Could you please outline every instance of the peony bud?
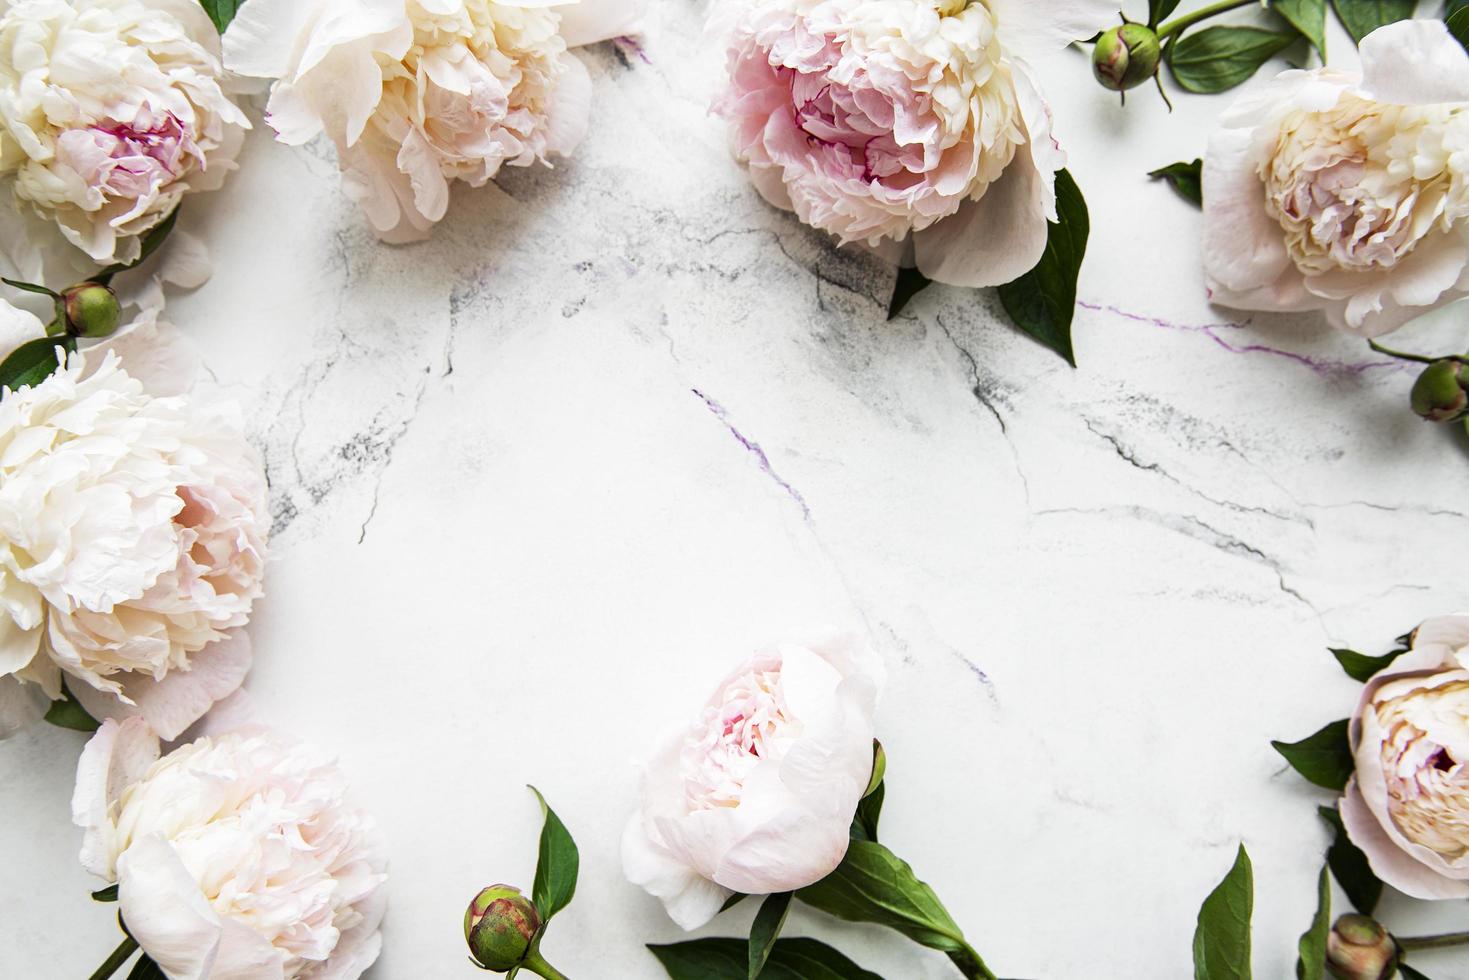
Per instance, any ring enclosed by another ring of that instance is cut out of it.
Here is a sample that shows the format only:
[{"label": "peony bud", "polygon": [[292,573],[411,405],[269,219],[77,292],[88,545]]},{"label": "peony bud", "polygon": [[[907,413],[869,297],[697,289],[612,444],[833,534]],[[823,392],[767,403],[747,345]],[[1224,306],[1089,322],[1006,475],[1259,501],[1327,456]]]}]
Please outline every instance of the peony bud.
[{"label": "peony bud", "polygon": [[1437,422],[1455,421],[1469,414],[1469,368],[1449,358],[1430,363],[1417,378],[1411,391],[1410,400],[1413,410],[1424,419]]},{"label": "peony bud", "polygon": [[121,318],[121,309],[115,293],[107,286],[92,282],[85,282],[68,288],[61,295],[67,330],[72,336],[91,338],[107,337],[117,329]]},{"label": "peony bud", "polygon": [[497,972],[506,972],[522,964],[531,948],[541,924],[539,912],[531,901],[524,897],[518,889],[507,885],[493,885],[480,891],[466,910],[464,923],[465,935],[475,961],[485,969]]},{"label": "peony bud", "polygon": [[1140,85],[1155,75],[1160,61],[1161,49],[1156,34],[1145,25],[1129,23],[1105,32],[1095,44],[1092,61],[1095,77],[1106,88],[1113,91],[1125,91]]},{"label": "peony bud", "polygon": [[1340,916],[1327,937],[1326,958],[1328,972],[1338,980],[1388,980],[1397,974],[1399,952],[1396,942],[1383,926],[1370,917],[1356,914]]}]

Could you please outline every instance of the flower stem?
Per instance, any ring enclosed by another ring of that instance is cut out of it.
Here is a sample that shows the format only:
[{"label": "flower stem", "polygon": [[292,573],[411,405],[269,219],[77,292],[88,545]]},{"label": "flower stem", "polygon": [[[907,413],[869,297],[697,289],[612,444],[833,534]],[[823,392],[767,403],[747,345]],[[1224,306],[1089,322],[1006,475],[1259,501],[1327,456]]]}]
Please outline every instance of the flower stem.
[{"label": "flower stem", "polygon": [[1257,4],[1257,0],[1220,0],[1195,12],[1181,16],[1158,27],[1155,35],[1162,41],[1183,31],[1194,24],[1222,13],[1245,6]]},{"label": "flower stem", "polygon": [[970,980],[996,980],[995,974],[993,974],[976,951],[966,943],[961,949],[948,952],[948,956],[964,976]]},{"label": "flower stem", "polygon": [[548,980],[569,980],[566,976],[554,968],[542,957],[537,949],[531,951],[521,963],[522,968]]},{"label": "flower stem", "polygon": [[1427,936],[1413,937],[1397,937],[1397,943],[1406,951],[1442,948],[1469,944],[1469,932],[1459,932]]},{"label": "flower stem", "polygon": [[137,941],[130,936],[125,936],[122,942],[92,975],[88,980],[106,980],[114,974],[133,954],[139,947]]},{"label": "flower stem", "polygon": [[1374,340],[1368,339],[1368,345],[1375,352],[1401,360],[1426,364],[1431,364],[1441,360],[1451,360],[1462,364],[1469,363],[1469,358],[1461,355],[1451,355],[1431,356],[1408,353],[1385,347]]}]

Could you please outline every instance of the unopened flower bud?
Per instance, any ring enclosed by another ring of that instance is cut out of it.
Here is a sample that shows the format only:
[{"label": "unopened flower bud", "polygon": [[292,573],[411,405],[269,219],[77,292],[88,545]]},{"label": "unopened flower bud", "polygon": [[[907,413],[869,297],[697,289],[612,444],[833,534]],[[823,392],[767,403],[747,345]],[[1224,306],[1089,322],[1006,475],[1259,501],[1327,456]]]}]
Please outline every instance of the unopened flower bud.
[{"label": "unopened flower bud", "polygon": [[1410,400],[1413,411],[1426,420],[1438,422],[1454,421],[1469,415],[1469,367],[1454,360],[1446,359],[1434,362],[1426,367],[1415,382],[1411,391]]},{"label": "unopened flower bud", "polygon": [[1383,926],[1370,917],[1356,914],[1340,916],[1327,937],[1326,950],[1326,964],[1329,973],[1338,980],[1388,980],[1397,974],[1399,954],[1396,942]]},{"label": "unopened flower bud", "polygon": [[497,972],[506,972],[521,964],[530,950],[541,923],[537,908],[514,887],[502,884],[489,886],[479,892],[466,910],[464,924],[465,936],[475,961],[485,969]]},{"label": "unopened flower bud", "polygon": [[76,337],[96,338],[107,337],[117,329],[121,318],[121,308],[115,293],[107,286],[91,281],[70,287],[62,293],[62,300],[67,332]]},{"label": "unopened flower bud", "polygon": [[1092,61],[1095,77],[1106,88],[1113,91],[1125,91],[1140,85],[1155,75],[1160,61],[1161,50],[1157,35],[1143,24],[1128,23],[1105,32],[1098,40],[1094,48]]}]

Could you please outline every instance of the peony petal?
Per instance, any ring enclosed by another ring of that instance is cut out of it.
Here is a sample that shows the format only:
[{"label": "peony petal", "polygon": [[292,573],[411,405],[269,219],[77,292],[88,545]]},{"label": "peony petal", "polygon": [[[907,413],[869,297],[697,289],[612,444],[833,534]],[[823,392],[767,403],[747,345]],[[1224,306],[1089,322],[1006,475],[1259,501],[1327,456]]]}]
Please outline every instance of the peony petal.
[{"label": "peony petal", "polygon": [[1063,49],[1075,41],[1090,37],[1099,31],[1114,25],[1117,19],[1117,5],[1115,0],[988,0],[988,6],[994,14],[1001,43],[1012,56],[1031,57]]},{"label": "peony petal", "polygon": [[224,933],[223,925],[172,846],[156,833],[137,839],[118,859],[119,909],[131,935],[171,980],[213,980],[212,972]]},{"label": "peony petal", "polygon": [[1393,104],[1414,105],[1469,101],[1469,54],[1449,32],[1444,22],[1436,19],[1408,19],[1381,27],[1364,38],[1359,45],[1363,77],[1360,90],[1369,98]]},{"label": "peony petal", "polygon": [[1365,801],[1355,779],[1348,786],[1339,808],[1344,825],[1351,840],[1365,855],[1374,873],[1383,881],[1407,895],[1424,900],[1462,898],[1469,897],[1469,881],[1445,877],[1416,860],[1396,845]]},{"label": "peony petal", "polygon": [[8,614],[0,611],[0,676],[8,676],[29,666],[37,655],[42,634],[42,628],[24,629]]},{"label": "peony petal", "polygon": [[134,718],[121,723],[110,719],[104,721],[85,746],[79,760],[72,802],[72,822],[85,830],[80,860],[85,869],[105,880],[115,880],[116,870],[112,865],[111,843],[112,829],[111,807],[127,787],[141,779],[159,757],[160,749],[158,738],[141,719]]},{"label": "peony petal", "polygon": [[1266,212],[1264,188],[1257,171],[1258,163],[1254,132],[1247,130],[1222,128],[1210,140],[1203,167],[1204,209],[1203,254],[1205,270],[1215,289],[1235,292],[1252,291],[1276,282],[1294,268],[1285,250],[1280,226]]},{"label": "peony petal", "polygon": [[27,311],[14,306],[4,300],[0,300],[0,360],[24,342],[45,337],[45,328],[39,318]]},{"label": "peony petal", "polygon": [[580,0],[572,3],[558,4],[554,8],[561,18],[560,33],[570,48],[596,43],[618,37],[635,35],[642,32],[649,6],[647,0]]},{"label": "peony petal", "polygon": [[716,875],[717,882],[733,891],[748,894],[767,894],[794,890],[815,883],[830,874],[843,861],[849,842],[850,814],[843,820],[823,819],[802,811],[787,811],[778,818],[767,822],[728,851]]},{"label": "peony petal", "polygon": [[552,95],[552,103],[547,112],[548,130],[546,152],[569,156],[586,136],[590,125],[592,94],[592,82],[585,66],[576,55],[568,55],[564,61],[566,71],[557,82]]},{"label": "peony petal", "polygon": [[208,980],[284,980],[283,953],[275,948],[268,940],[242,923],[226,918],[221,921],[220,941],[213,965],[208,974]]},{"label": "peony petal", "polygon": [[629,821],[622,838],[621,853],[624,873],[628,880],[661,900],[673,921],[686,931],[696,929],[711,920],[733,892],[696,874],[648,836],[640,819],[635,817]]}]

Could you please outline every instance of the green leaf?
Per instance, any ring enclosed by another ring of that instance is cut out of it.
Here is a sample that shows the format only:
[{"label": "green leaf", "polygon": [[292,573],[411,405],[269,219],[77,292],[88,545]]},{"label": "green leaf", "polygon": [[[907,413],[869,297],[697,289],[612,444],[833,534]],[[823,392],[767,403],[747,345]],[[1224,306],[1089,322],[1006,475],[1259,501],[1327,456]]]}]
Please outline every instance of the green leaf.
[{"label": "green leaf", "polygon": [[1326,19],[1326,0],[1270,0],[1269,6],[1303,34],[1319,52],[1324,60],[1326,56],[1325,25]]},{"label": "green leaf", "polygon": [[878,825],[885,794],[885,783],[879,783],[876,788],[861,800],[857,807],[850,833],[853,838],[874,842],[878,841]]},{"label": "green leaf", "polygon": [[77,702],[63,680],[62,689],[62,699],[52,702],[44,717],[47,722],[58,727],[88,733],[95,732],[101,724],[94,718]]},{"label": "green leaf", "polygon": [[1431,980],[1426,975],[1419,971],[1404,963],[1399,963],[1398,968],[1402,980]]},{"label": "green leaf", "polygon": [[150,957],[145,954],[137,962],[128,975],[127,980],[169,980],[163,972]]},{"label": "green leaf", "polygon": [[113,884],[91,893],[91,897],[94,901],[106,903],[118,901],[119,888],[118,884]]},{"label": "green leaf", "polygon": [[1469,3],[1456,9],[1452,9],[1446,17],[1446,25],[1450,33],[1464,46],[1469,50]]},{"label": "green leaf", "polygon": [[540,914],[543,923],[549,922],[552,916],[568,905],[574,897],[579,870],[579,853],[577,847],[565,826],[548,805],[539,790],[531,786],[543,812],[544,822],[539,842],[538,862],[532,888],[532,900]]},{"label": "green leaf", "polygon": [[1368,34],[1384,25],[1412,17],[1416,10],[1417,0],[1333,0],[1333,5],[1339,18],[1353,39],[1358,42]]},{"label": "green leaf", "polygon": [[1300,938],[1298,946],[1299,954],[1296,973],[1298,980],[1325,980],[1326,944],[1331,925],[1330,884],[1327,868],[1323,865],[1318,878],[1318,906],[1310,927]]},{"label": "green leaf", "polygon": [[1148,26],[1155,28],[1161,24],[1178,7],[1181,0],[1149,0],[1149,17]]},{"label": "green leaf", "polygon": [[1361,654],[1349,649],[1334,648],[1330,650],[1347,675],[1356,680],[1364,683],[1377,673],[1388,666],[1407,650],[1397,650],[1385,655],[1375,657]]},{"label": "green leaf", "polygon": [[[145,262],[164,242],[175,227],[181,207],[177,205],[169,215],[145,234],[141,243],[139,256],[131,262],[114,264],[106,267],[90,280],[106,285],[110,285],[111,280],[116,274],[133,268]],[[234,3],[234,0],[223,0],[223,2]],[[206,10],[209,4],[205,3]]]},{"label": "green leaf", "polygon": [[228,26],[235,16],[243,0],[199,0],[220,33],[223,34]]},{"label": "green leaf", "polygon": [[8,278],[0,277],[0,281],[12,287],[24,291],[44,295],[54,300],[61,298],[56,292],[42,285]]},{"label": "green leaf", "polygon": [[1057,199],[1058,221],[1049,224],[1047,247],[1039,265],[1013,282],[999,287],[999,298],[1010,317],[1020,329],[1059,354],[1074,367],[1076,363],[1071,334],[1076,298],[1076,283],[1085,254],[1089,231],[1089,216],[1082,193],[1067,170],[1056,172],[1055,186]]},{"label": "green leaf", "polygon": [[[708,938],[672,944],[648,946],[672,980],[746,980],[746,942],[731,938]],[[761,980],[884,980],[881,976],[864,969],[834,949],[812,938],[780,939],[775,944],[760,976]]]},{"label": "green leaf", "polygon": [[1240,845],[1234,865],[1222,881],[1204,901],[1199,911],[1193,947],[1196,980],[1251,980],[1251,921],[1253,902],[1252,866],[1244,846]]},{"label": "green leaf", "polygon": [[1148,176],[1154,179],[1165,179],[1180,196],[1198,206],[1202,206],[1202,181],[1201,177],[1202,159],[1196,159],[1189,162],[1177,162],[1150,172]]},{"label": "green leaf", "polygon": [[721,914],[729,910],[737,905],[750,896],[743,893],[732,893],[725,901],[717,914]]},{"label": "green leaf", "polygon": [[753,921],[748,943],[748,980],[755,980],[759,977],[785,923],[791,903],[792,892],[774,893],[766,897]]},{"label": "green leaf", "polygon": [[1272,741],[1272,745],[1298,773],[1314,784],[1335,791],[1343,791],[1354,770],[1354,762],[1349,742],[1347,719],[1330,723],[1299,742],[1291,743]]},{"label": "green leaf", "polygon": [[16,348],[0,363],[0,388],[14,391],[24,386],[33,386],[43,381],[58,369],[60,363],[56,350],[60,348],[68,353],[76,351],[76,340],[69,337],[45,337],[29,341]]},{"label": "green leaf", "polygon": [[[910,866],[881,844],[872,841],[852,840],[841,864],[827,877],[796,892],[796,897],[816,908],[847,921],[872,923],[894,929],[921,945],[949,953],[973,954],[961,931],[930,886],[916,878]],[[976,955],[972,958],[979,972],[972,975],[995,980]]]},{"label": "green leaf", "polygon": [[914,296],[931,284],[931,281],[916,268],[899,267],[897,273],[887,315],[889,321],[895,318]]},{"label": "green leaf", "polygon": [[1334,831],[1334,839],[1327,852],[1327,865],[1356,910],[1363,915],[1372,915],[1380,898],[1384,886],[1372,870],[1366,856],[1350,839],[1337,809],[1333,807],[1321,806],[1317,812]]},{"label": "green leaf", "polygon": [[1174,77],[1180,86],[1189,91],[1204,94],[1221,92],[1239,85],[1248,79],[1268,60],[1294,42],[1299,35],[1248,27],[1217,26],[1183,36],[1173,45],[1169,62]]}]

